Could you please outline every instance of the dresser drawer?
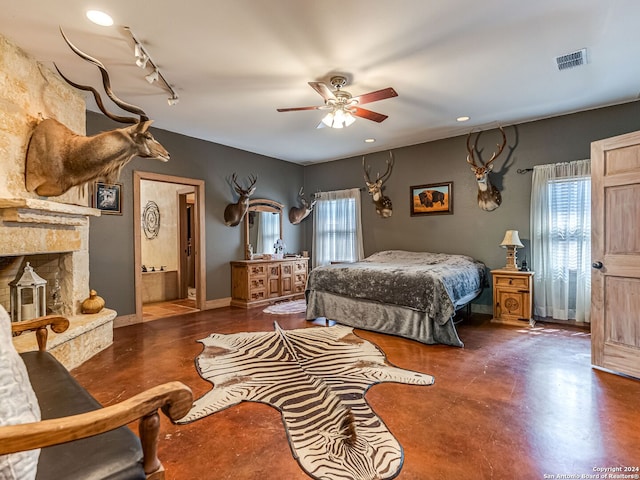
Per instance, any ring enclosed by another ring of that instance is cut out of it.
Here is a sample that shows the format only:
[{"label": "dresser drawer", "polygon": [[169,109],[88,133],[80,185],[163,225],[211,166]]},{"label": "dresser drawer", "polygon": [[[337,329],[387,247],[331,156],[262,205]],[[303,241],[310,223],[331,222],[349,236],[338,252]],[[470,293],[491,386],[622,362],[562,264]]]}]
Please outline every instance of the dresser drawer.
[{"label": "dresser drawer", "polygon": [[261,289],[263,290],[253,290],[250,292],[249,299],[251,301],[256,301],[263,300],[267,299],[267,294],[266,289]]},{"label": "dresser drawer", "polygon": [[264,289],[266,288],[266,281],[265,277],[252,277],[250,280],[250,289],[251,291],[255,290]]},{"label": "dresser drawer", "polygon": [[267,268],[267,266],[263,264],[259,265],[251,265],[249,268],[250,275],[251,277],[256,276],[266,276]]}]

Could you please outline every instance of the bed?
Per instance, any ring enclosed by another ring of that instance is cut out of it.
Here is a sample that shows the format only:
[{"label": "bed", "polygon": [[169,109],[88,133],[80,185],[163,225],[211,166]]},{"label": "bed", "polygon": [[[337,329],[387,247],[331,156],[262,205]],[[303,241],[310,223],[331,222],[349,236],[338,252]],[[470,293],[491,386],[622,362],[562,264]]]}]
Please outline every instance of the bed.
[{"label": "bed", "polygon": [[306,320],[312,320],[323,317],[351,327],[397,335],[429,344],[443,344],[462,347],[453,319],[457,310],[470,303],[487,284],[486,268],[483,263],[465,255],[387,250],[372,255],[359,262],[334,264],[314,268],[310,273],[306,288],[307,307]]}]

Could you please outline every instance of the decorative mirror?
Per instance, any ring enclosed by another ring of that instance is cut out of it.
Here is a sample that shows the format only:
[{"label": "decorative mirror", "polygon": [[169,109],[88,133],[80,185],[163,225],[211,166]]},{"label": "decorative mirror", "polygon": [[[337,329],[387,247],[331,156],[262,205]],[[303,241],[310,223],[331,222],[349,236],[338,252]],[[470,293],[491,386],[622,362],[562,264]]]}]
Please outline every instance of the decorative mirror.
[{"label": "decorative mirror", "polygon": [[278,202],[267,199],[251,199],[244,219],[245,235],[245,258],[250,259],[250,251],[254,254],[254,258],[260,257],[264,254],[273,254],[276,241],[283,238],[283,221],[282,214],[284,205]]}]

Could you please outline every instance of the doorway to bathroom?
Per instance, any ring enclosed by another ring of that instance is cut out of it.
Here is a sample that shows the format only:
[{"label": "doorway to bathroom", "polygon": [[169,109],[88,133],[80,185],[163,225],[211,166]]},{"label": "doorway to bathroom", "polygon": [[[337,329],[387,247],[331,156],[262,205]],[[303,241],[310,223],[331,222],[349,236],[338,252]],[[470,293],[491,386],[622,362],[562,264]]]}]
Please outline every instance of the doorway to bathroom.
[{"label": "doorway to bathroom", "polygon": [[139,220],[139,227],[135,228],[136,316],[138,321],[147,321],[205,309],[206,300],[205,260],[201,246],[205,245],[203,224],[204,212],[204,181],[147,172],[134,171],[134,218]]}]

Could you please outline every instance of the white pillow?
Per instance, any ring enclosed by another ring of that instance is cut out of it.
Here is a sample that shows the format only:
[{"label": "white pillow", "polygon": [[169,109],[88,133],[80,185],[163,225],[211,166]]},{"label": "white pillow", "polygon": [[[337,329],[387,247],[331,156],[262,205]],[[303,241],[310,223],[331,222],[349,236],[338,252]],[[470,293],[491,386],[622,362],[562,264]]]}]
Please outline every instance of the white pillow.
[{"label": "white pillow", "polygon": [[[20,424],[40,421],[41,414],[37,399],[31,386],[26,368],[23,361],[13,346],[10,321],[8,314],[2,305],[0,305],[0,426]],[[40,449],[28,451],[5,455],[0,455],[0,480],[35,480]]]}]

